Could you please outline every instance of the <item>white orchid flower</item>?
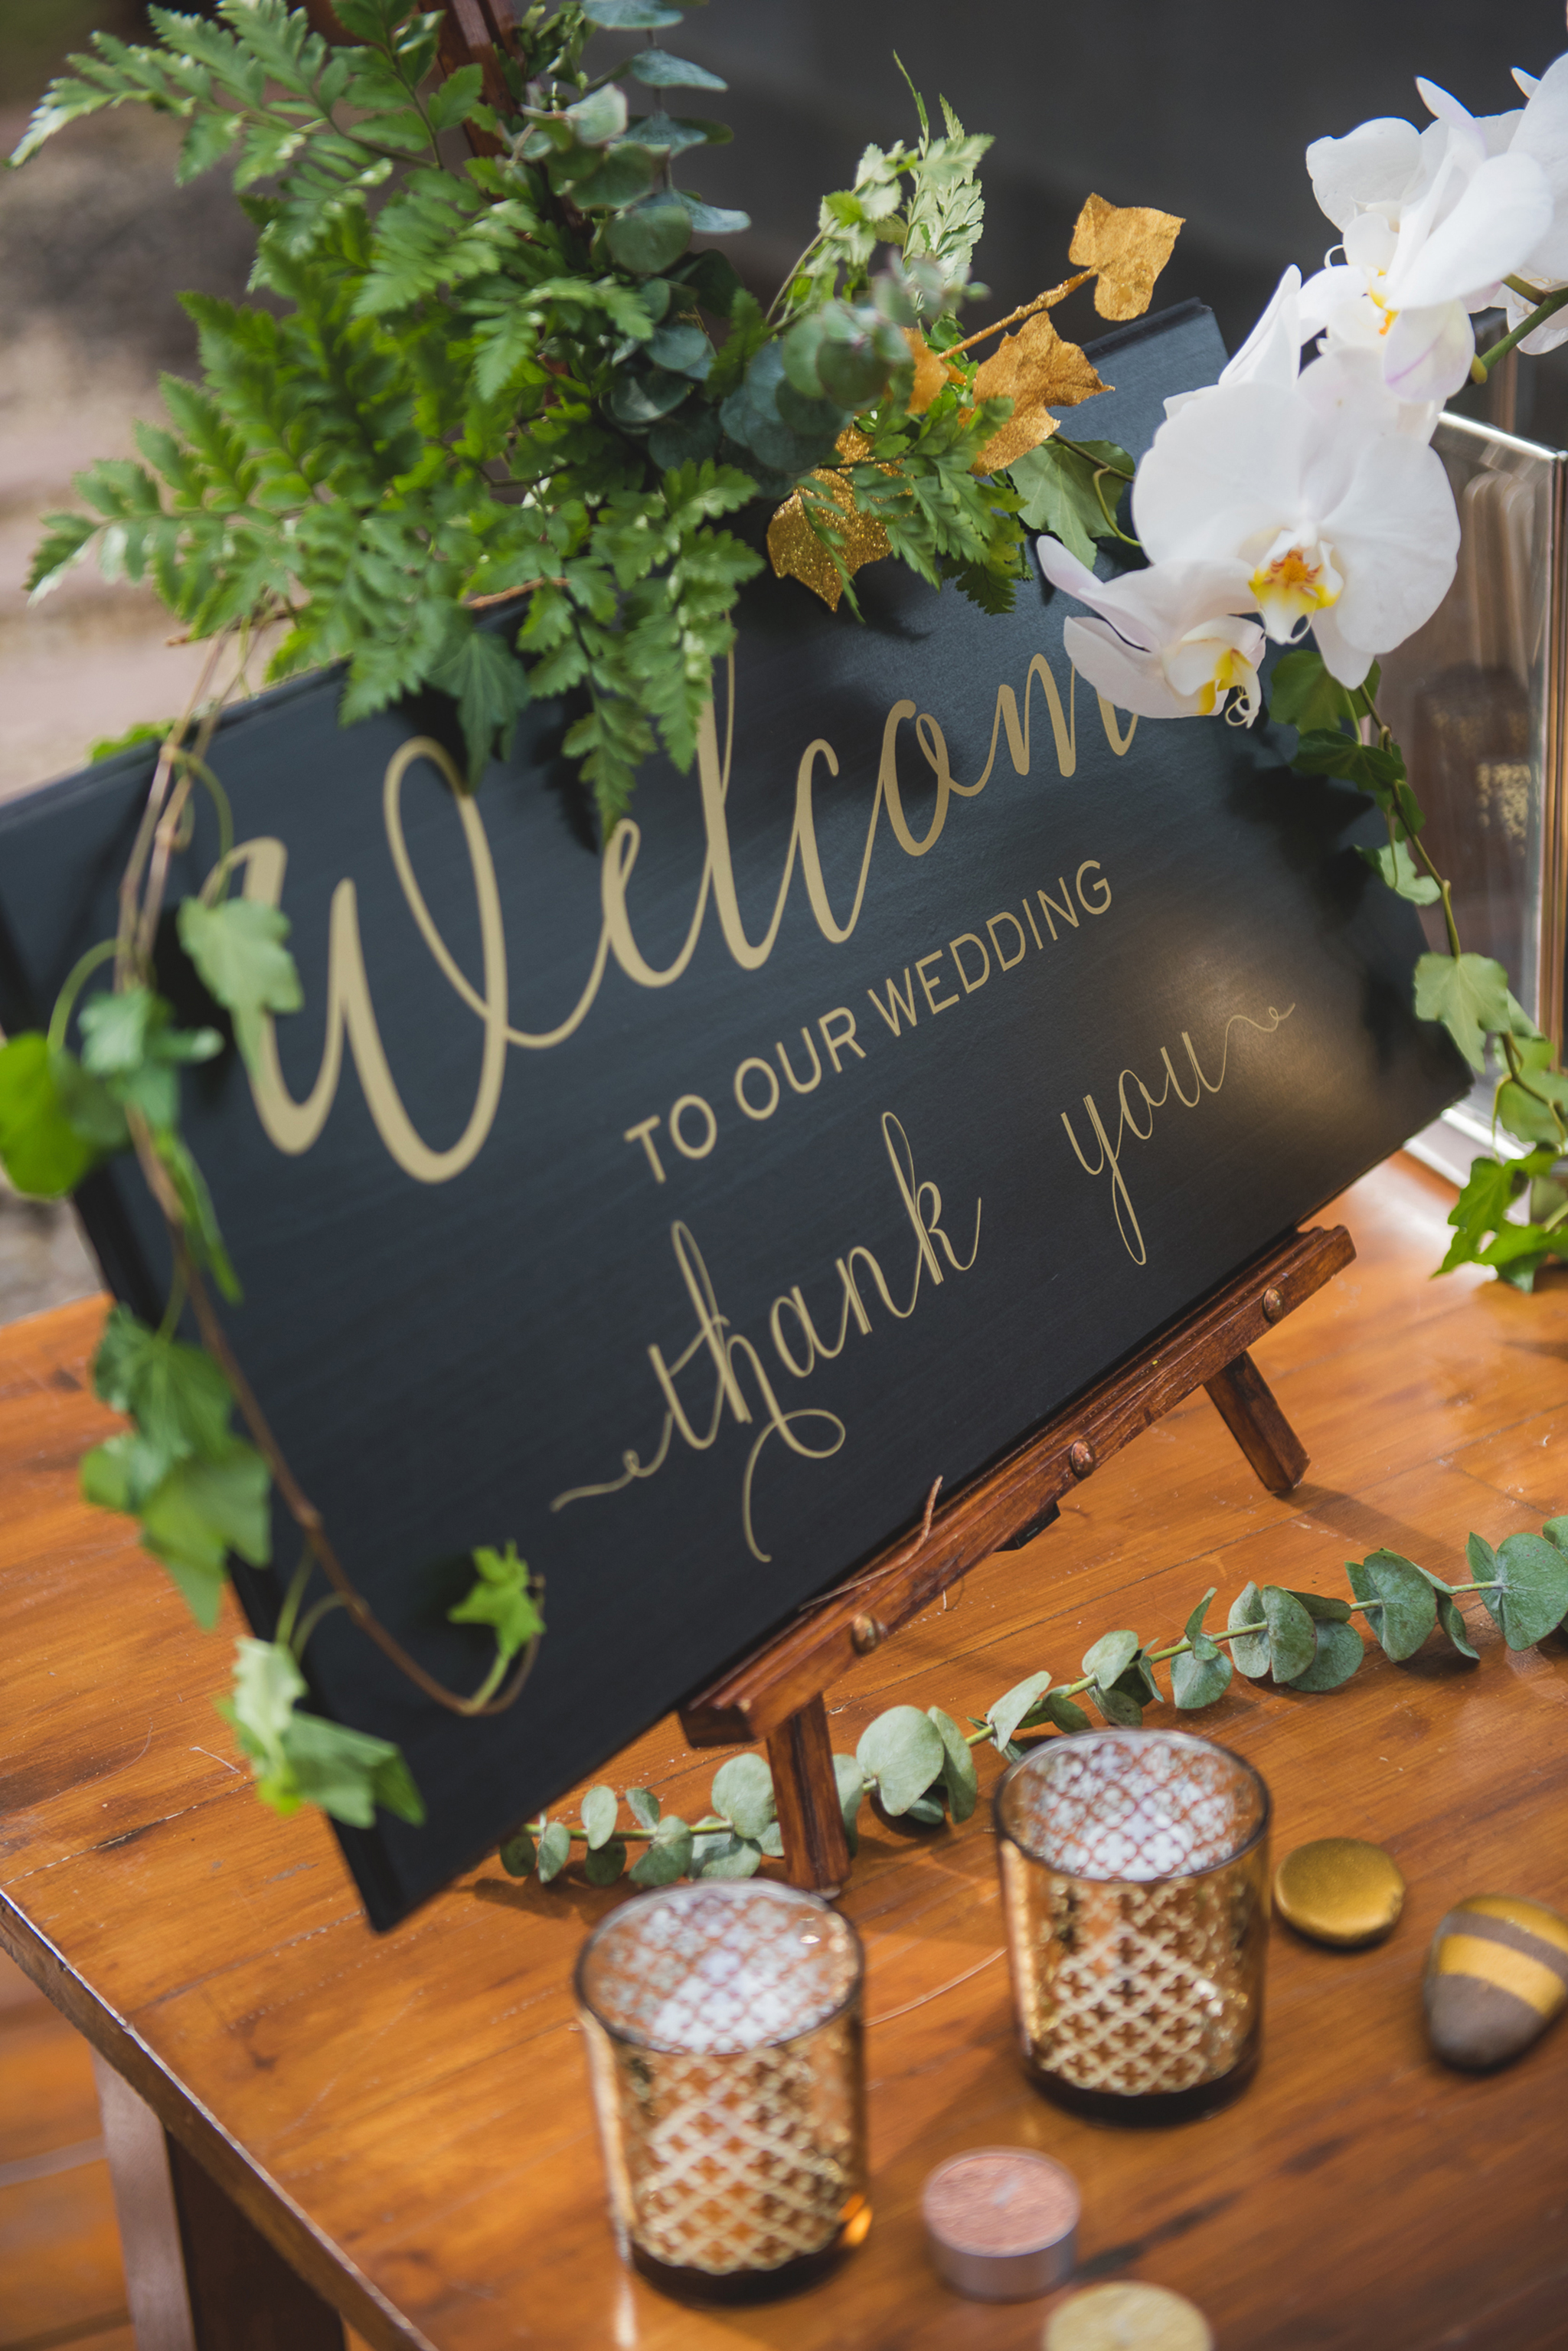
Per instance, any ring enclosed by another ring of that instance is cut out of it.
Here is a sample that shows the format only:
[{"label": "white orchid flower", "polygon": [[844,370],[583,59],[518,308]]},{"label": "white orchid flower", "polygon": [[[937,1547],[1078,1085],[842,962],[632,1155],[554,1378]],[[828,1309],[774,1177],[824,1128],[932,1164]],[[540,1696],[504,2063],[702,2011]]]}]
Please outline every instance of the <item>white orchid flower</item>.
[{"label": "white orchid flower", "polygon": [[1050,584],[1075,597],[1099,617],[1089,621],[1070,617],[1064,626],[1064,648],[1075,670],[1118,708],[1150,719],[1218,714],[1249,723],[1261,706],[1258,666],[1267,641],[1258,623],[1239,618],[1253,600],[1244,564],[1176,560],[1103,582],[1060,542],[1044,537],[1036,543],[1040,566]]},{"label": "white orchid flower", "polygon": [[[1529,298],[1511,287],[1504,290],[1510,330],[1521,325],[1540,300],[1568,284],[1568,56],[1556,60],[1538,80],[1516,69],[1514,77],[1529,100],[1521,114],[1504,119],[1514,123],[1510,152],[1530,156],[1542,168],[1551,193],[1553,212],[1546,231],[1513,273],[1532,290]],[[1528,354],[1538,355],[1568,340],[1568,309],[1564,308],[1523,339],[1520,347]]]},{"label": "white orchid flower", "polygon": [[1133,492],[1134,526],[1155,570],[1173,564],[1240,565],[1250,601],[1275,642],[1293,642],[1310,623],[1330,673],[1348,687],[1360,685],[1374,658],[1398,644],[1435,611],[1455,574],[1458,539],[1458,516],[1443,465],[1425,444],[1396,431],[1396,406],[1374,360],[1353,350],[1317,360],[1292,386],[1256,381],[1220,386],[1164,423],[1138,470]]},{"label": "white orchid flower", "polygon": [[[1301,347],[1304,338],[1301,324],[1301,272],[1293,264],[1283,274],[1267,307],[1239,349],[1221,371],[1217,385],[1252,381],[1294,384],[1300,372]],[[1192,402],[1201,400],[1218,386],[1209,386],[1168,396],[1164,402],[1167,419]]]},{"label": "white orchid flower", "polygon": [[1306,154],[1319,204],[1341,230],[1344,262],[1328,266],[1301,288],[1301,323],[1307,334],[1326,327],[1333,345],[1376,352],[1389,387],[1406,404],[1441,402],[1465,381],[1475,350],[1469,313],[1497,299],[1502,279],[1516,271],[1552,226],[1552,195],[1547,173],[1534,153],[1516,148],[1523,113],[1477,120],[1436,84],[1416,84],[1436,120],[1425,131],[1393,117],[1364,123],[1343,138],[1315,141]]}]

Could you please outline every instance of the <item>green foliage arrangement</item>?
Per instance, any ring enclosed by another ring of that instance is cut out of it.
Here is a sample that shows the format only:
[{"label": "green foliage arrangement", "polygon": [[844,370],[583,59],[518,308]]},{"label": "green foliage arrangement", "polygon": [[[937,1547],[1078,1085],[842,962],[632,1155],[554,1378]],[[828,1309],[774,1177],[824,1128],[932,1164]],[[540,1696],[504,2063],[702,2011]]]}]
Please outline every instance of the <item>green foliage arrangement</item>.
[{"label": "green foliage arrangement", "polygon": [[[1031,1736],[1086,1730],[1092,1722],[1082,1698],[1111,1726],[1140,1728],[1147,1707],[1167,1702],[1155,1668],[1170,1665],[1170,1703],[1184,1712],[1206,1708],[1224,1696],[1235,1674],[1304,1693],[1327,1693],[1350,1680],[1368,1653],[1351,1619],[1360,1614],[1390,1660],[1409,1659],[1438,1626],[1463,1659],[1477,1661],[1458,1596],[1476,1593],[1513,1650],[1529,1648],[1568,1622],[1568,1517],[1556,1517],[1538,1534],[1515,1532],[1495,1549],[1473,1532],[1466,1549],[1471,1581],[1452,1584],[1402,1555],[1382,1549],[1345,1564],[1352,1599],[1249,1583],[1231,1603],[1224,1629],[1205,1629],[1213,1587],[1194,1606],[1179,1641],[1156,1647],[1128,1629],[1103,1634],[1082,1656],[1080,1678],[1055,1687],[1048,1669],[1028,1676],[964,1729],[942,1708],[896,1705],[871,1720],[853,1754],[832,1758],[850,1851],[857,1851],[860,1811],[869,1796],[883,1815],[931,1829],[968,1820],[979,1798],[974,1750],[988,1744],[1009,1762],[1025,1753]],[[625,1792],[631,1823],[622,1823],[616,1792],[601,1783],[584,1796],[578,1823],[541,1815],[500,1846],[500,1861],[509,1875],[559,1880],[580,1846],[580,1868],[591,1886],[611,1885],[625,1871],[635,1886],[664,1886],[682,1877],[746,1878],[782,1851],[770,1770],[762,1756],[747,1751],[727,1759],[713,1778],[708,1815],[693,1824],[663,1812],[657,1794],[643,1787]],[[643,1848],[628,1868],[630,1846]]]}]

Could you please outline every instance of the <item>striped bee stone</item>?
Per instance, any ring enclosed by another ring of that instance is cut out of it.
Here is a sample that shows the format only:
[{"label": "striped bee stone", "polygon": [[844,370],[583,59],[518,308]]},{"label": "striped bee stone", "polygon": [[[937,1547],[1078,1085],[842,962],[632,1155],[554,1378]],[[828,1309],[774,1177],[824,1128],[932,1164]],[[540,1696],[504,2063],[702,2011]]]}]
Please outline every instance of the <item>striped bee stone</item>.
[{"label": "striped bee stone", "polygon": [[1521,1897],[1487,1893],[1467,1898],[1446,1915],[1436,1931],[1427,1962],[1424,1990],[1428,2036],[1435,2053],[1451,2065],[1482,2071],[1509,2062],[1531,2045],[1568,2001],[1568,1921],[1545,1906]]}]

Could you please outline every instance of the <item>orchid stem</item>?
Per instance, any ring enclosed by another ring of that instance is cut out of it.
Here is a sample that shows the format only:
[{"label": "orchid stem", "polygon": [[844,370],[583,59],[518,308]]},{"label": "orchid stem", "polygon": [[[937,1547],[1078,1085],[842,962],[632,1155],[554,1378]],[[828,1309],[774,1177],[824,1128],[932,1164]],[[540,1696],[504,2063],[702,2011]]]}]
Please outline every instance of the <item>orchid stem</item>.
[{"label": "orchid stem", "polygon": [[[1486,353],[1476,355],[1471,363],[1470,375],[1473,381],[1485,384],[1492,368],[1540,325],[1568,303],[1568,285],[1546,296],[1519,325],[1490,346]],[[1511,279],[1507,281],[1515,291],[1535,292],[1533,288],[1524,289]]]}]

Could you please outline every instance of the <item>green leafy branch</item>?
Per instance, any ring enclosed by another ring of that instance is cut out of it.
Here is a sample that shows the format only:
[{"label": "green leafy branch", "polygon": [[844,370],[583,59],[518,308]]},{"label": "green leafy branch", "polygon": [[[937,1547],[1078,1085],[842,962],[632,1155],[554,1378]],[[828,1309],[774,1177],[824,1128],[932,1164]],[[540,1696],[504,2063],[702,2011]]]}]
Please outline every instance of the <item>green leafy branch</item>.
[{"label": "green leafy branch", "polygon": [[[1230,1605],[1223,1630],[1207,1627],[1214,1588],[1193,1608],[1179,1640],[1156,1647],[1125,1628],[1103,1635],[1083,1656],[1080,1678],[1058,1686],[1043,1668],[1012,1687],[966,1730],[942,1708],[895,1705],[869,1723],[853,1756],[833,1755],[837,1788],[851,1852],[857,1850],[860,1811],[869,1796],[884,1816],[931,1828],[969,1819],[979,1798],[974,1750],[987,1744],[1009,1761],[1026,1753],[1028,1734],[1074,1733],[1091,1728],[1090,1706],[1112,1726],[1139,1728],[1148,1707],[1167,1702],[1155,1668],[1169,1666],[1171,1703],[1180,1711],[1198,1711],[1223,1698],[1236,1673],[1303,1693],[1327,1693],[1351,1679],[1367,1653],[1352,1620],[1359,1615],[1390,1660],[1408,1660],[1438,1628],[1464,1659],[1478,1660],[1458,1599],[1478,1594],[1512,1650],[1529,1648],[1568,1622],[1568,1515],[1549,1521],[1541,1534],[1518,1532],[1495,1548],[1472,1532],[1466,1546],[1470,1580],[1453,1583],[1385,1549],[1345,1564],[1352,1599],[1249,1582]],[[579,1845],[588,1882],[605,1886],[626,1872],[637,1886],[667,1885],[681,1877],[747,1877],[782,1852],[771,1772],[763,1757],[748,1751],[728,1759],[713,1777],[709,1814],[693,1823],[662,1812],[658,1796],[642,1787],[627,1791],[628,1825],[613,1789],[600,1783],[583,1798],[578,1821],[540,1815],[499,1848],[507,1873],[549,1883],[562,1874]]]},{"label": "green leafy branch", "polygon": [[[1415,968],[1415,1005],[1418,1017],[1441,1023],[1476,1074],[1494,1073],[1493,1123],[1530,1148],[1512,1159],[1477,1157],[1448,1220],[1457,1233],[1439,1271],[1473,1262],[1488,1265],[1511,1285],[1529,1290],[1541,1266],[1552,1258],[1568,1258],[1568,1189],[1555,1173],[1568,1147],[1568,1079],[1555,1049],[1511,995],[1502,964],[1462,948],[1448,880],[1439,872],[1422,838],[1426,821],[1398,747],[1375,705],[1380,670],[1375,663],[1363,687],[1349,690],[1333,680],[1314,646],[1290,651],[1275,665],[1270,691],[1270,716],[1301,730],[1292,764],[1299,771],[1343,778],[1373,799],[1385,819],[1387,845],[1359,852],[1388,887],[1416,905],[1440,904],[1448,950],[1419,956]],[[1529,1213],[1521,1222],[1511,1212],[1522,1199]]]}]

